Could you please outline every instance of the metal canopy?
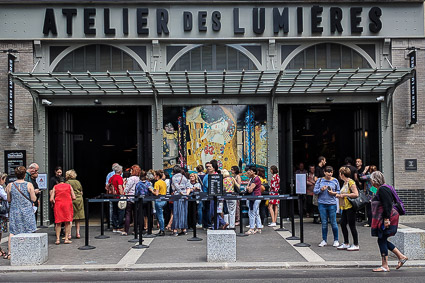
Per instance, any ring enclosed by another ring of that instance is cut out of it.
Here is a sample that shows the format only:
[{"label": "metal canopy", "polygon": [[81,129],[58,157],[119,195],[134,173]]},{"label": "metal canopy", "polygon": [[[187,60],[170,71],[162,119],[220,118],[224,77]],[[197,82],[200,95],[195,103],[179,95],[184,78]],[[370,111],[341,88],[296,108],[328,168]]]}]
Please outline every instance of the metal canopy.
[{"label": "metal canopy", "polygon": [[414,73],[416,69],[398,69],[336,69],[264,71],[231,71],[215,72],[211,71],[197,72],[142,72],[138,71],[116,72],[97,72],[39,73],[11,73],[14,81],[25,88],[41,96],[106,95],[135,95],[148,96],[157,95],[161,96],[176,95],[239,95],[278,95],[308,93],[385,93],[388,89],[393,88],[410,78]]}]

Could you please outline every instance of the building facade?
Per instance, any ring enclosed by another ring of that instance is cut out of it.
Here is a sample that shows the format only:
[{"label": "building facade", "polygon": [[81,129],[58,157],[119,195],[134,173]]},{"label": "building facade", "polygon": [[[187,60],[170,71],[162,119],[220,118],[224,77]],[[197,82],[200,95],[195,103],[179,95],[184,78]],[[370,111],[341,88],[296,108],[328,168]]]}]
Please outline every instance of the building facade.
[{"label": "building facade", "polygon": [[4,110],[1,118],[0,163],[3,172],[13,168],[13,158],[23,153],[28,164],[34,161],[40,164],[40,171],[51,175],[56,166],[63,166],[65,170],[75,168],[88,196],[94,196],[104,191],[104,177],[114,161],[128,167],[136,163],[147,169],[169,169],[177,163],[195,171],[196,165],[215,158],[223,168],[253,164],[266,168],[278,164],[285,193],[290,191],[295,163],[315,164],[318,156],[325,156],[334,169],[342,165],[345,157],[361,158],[366,165],[375,165],[384,173],[388,183],[395,186],[406,204],[408,214],[425,214],[423,165],[425,134],[421,121],[425,118],[424,107],[419,103],[424,95],[424,8],[423,1],[353,1],[344,3],[332,1],[238,1],[78,1],[23,1],[19,4],[9,1],[0,1],[2,12],[1,44],[0,100]]}]

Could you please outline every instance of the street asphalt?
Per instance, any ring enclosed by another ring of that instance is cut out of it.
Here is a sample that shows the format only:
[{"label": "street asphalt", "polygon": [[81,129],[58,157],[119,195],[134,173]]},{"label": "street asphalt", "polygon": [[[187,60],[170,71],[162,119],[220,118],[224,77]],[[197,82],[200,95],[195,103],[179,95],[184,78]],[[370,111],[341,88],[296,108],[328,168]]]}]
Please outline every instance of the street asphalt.
[{"label": "street asphalt", "polygon": [[[175,237],[168,232],[166,237],[144,238],[144,243],[150,248],[138,249],[131,248],[137,243],[128,242],[134,235],[124,236],[106,230],[107,239],[98,239],[94,237],[100,235],[100,227],[94,223],[90,227],[89,244],[96,248],[89,250],[77,249],[85,245],[84,233],[85,229],[81,231],[81,239],[72,238],[72,244],[65,244],[55,245],[55,236],[53,227],[38,229],[38,233],[48,233],[49,243],[49,260],[40,266],[10,266],[10,261],[0,258],[0,272],[33,271],[47,272],[87,271],[109,271],[132,270],[136,271],[157,270],[208,270],[223,269],[227,270],[240,269],[295,269],[328,268],[371,268],[380,266],[379,250],[375,238],[370,236],[370,228],[364,227],[362,223],[357,223],[357,228],[359,235],[360,251],[351,252],[338,250],[332,246],[333,236],[330,228],[328,236],[328,246],[318,247],[321,237],[321,225],[313,224],[310,218],[305,220],[304,227],[304,242],[310,244],[310,247],[293,247],[300,240],[286,240],[291,235],[290,231],[280,232],[268,227],[264,229],[262,234],[257,234],[244,237],[237,237],[237,261],[232,263],[212,263],[206,261],[206,230],[198,230],[198,236],[202,241],[187,241],[193,234]],[[403,225],[410,227],[425,228],[422,217],[404,217],[402,221]],[[425,267],[425,260],[409,260],[405,267]],[[295,224],[295,236],[300,236],[300,226],[298,220]],[[1,247],[7,251],[7,241],[3,237]],[[397,262],[393,256],[390,260],[390,266],[394,267]],[[291,223],[285,221],[284,227],[291,229]],[[338,239],[342,242],[342,234],[340,230]]]}]

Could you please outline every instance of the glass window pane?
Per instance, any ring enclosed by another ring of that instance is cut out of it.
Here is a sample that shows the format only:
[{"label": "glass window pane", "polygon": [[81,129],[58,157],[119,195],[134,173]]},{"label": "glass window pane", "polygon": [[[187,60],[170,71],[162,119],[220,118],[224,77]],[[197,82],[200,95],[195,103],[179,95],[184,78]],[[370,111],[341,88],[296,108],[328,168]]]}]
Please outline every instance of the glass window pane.
[{"label": "glass window pane", "polygon": [[121,64],[122,60],[121,55],[122,51],[116,48],[112,48],[112,71],[118,71],[122,70],[122,68]]},{"label": "glass window pane", "polygon": [[80,48],[74,51],[74,58],[73,71],[87,71],[87,69],[85,69],[84,60],[84,49],[86,48]]},{"label": "glass window pane", "polygon": [[62,59],[55,69],[55,71],[60,72],[65,72],[73,70],[73,53],[72,53],[70,54],[69,54]]},{"label": "glass window pane", "polygon": [[239,69],[242,70],[248,70],[249,68],[249,58],[245,55],[240,52],[239,53]]},{"label": "glass window pane", "polygon": [[302,51],[302,52],[295,56],[295,58],[293,60],[293,66],[291,66],[291,68],[296,69],[304,68],[304,51]]},{"label": "glass window pane", "polygon": [[177,59],[176,65],[175,63],[171,71],[181,71],[190,70],[190,64],[189,66],[190,59],[189,61],[190,56],[190,52],[188,52],[182,56],[178,61]]},{"label": "glass window pane", "polygon": [[112,70],[111,65],[111,48],[110,46],[102,45],[100,47],[100,70]]},{"label": "glass window pane", "polygon": [[342,62],[341,67],[344,68],[352,68],[352,54],[351,49],[345,46],[342,46]]},{"label": "glass window pane", "polygon": [[353,51],[352,50],[353,60],[353,68],[362,68],[363,63],[362,60],[363,59],[357,52]]},{"label": "glass window pane", "polygon": [[210,46],[202,46],[202,70],[212,70],[212,47]]},{"label": "glass window pane", "polygon": [[123,52],[123,71],[132,70],[133,68],[133,61],[131,57],[127,54]]},{"label": "glass window pane", "polygon": [[305,67],[308,69],[314,69],[315,67],[315,50],[314,45],[313,47],[307,48],[305,51],[306,58]]},{"label": "glass window pane", "polygon": [[227,69],[226,62],[227,57],[226,54],[226,46],[221,45],[217,45],[216,48],[216,70],[223,71],[221,70]]},{"label": "glass window pane", "polygon": [[191,64],[190,68],[186,69],[189,70],[200,71],[201,69],[201,48],[196,48],[190,52],[191,54]]},{"label": "glass window pane", "polygon": [[230,47],[228,49],[228,70],[237,70],[237,52],[239,52],[235,49]]},{"label": "glass window pane", "polygon": [[86,46],[86,70],[96,70],[96,45],[89,45],[91,46]]},{"label": "glass window pane", "polygon": [[327,68],[327,59],[326,44],[318,44],[320,45],[316,45],[316,68]]},{"label": "glass window pane", "polygon": [[281,48],[281,62],[282,62],[287,58],[290,53],[296,49],[299,45],[282,45]]},{"label": "glass window pane", "polygon": [[330,68],[335,69],[340,68],[341,66],[341,46],[336,44],[330,44]]}]

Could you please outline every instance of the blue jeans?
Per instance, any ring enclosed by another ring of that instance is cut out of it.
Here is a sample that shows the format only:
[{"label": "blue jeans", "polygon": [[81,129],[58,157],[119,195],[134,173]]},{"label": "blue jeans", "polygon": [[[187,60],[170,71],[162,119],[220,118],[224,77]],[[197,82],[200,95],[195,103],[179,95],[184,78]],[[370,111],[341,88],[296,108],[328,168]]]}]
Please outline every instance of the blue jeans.
[{"label": "blue jeans", "polygon": [[395,245],[388,241],[388,237],[387,235],[383,235],[382,238],[378,238],[378,244],[380,251],[382,257],[387,256],[388,256],[388,250],[392,251],[395,249]]},{"label": "blue jeans", "polygon": [[202,225],[203,215],[203,211],[202,213],[203,207],[203,203],[204,202],[200,201],[199,202],[197,205],[197,210],[198,218],[197,223],[200,225]]},{"label": "blue jeans", "polygon": [[[214,231],[215,230],[219,229],[220,226],[224,226],[226,224],[223,219],[219,213],[217,213],[217,219],[215,223],[216,223],[216,227],[213,227]],[[214,202],[212,199],[210,202],[210,214],[213,219],[214,217]]]},{"label": "blue jeans", "polygon": [[328,218],[331,225],[334,237],[334,241],[338,241],[338,227],[336,219],[336,212],[337,208],[336,204],[324,204],[318,203],[318,207],[320,214],[322,225],[322,239],[327,242],[328,226]]},{"label": "blue jeans", "polygon": [[156,216],[159,223],[160,229],[160,231],[164,231],[164,224],[163,207],[168,203],[165,201],[155,201],[155,204]]},{"label": "blue jeans", "polygon": [[254,229],[255,227],[255,225],[257,225],[257,229],[262,229],[263,227],[259,213],[259,208],[261,201],[262,200],[255,200],[253,204],[252,205],[252,210],[251,207],[250,202],[252,202],[253,201],[248,201],[249,212],[248,210],[248,212],[250,229]]},{"label": "blue jeans", "polygon": [[125,209],[119,209],[118,206],[118,202],[112,202],[112,223],[113,229],[119,229],[123,228],[125,212]]}]

